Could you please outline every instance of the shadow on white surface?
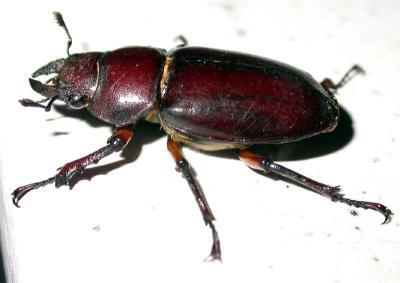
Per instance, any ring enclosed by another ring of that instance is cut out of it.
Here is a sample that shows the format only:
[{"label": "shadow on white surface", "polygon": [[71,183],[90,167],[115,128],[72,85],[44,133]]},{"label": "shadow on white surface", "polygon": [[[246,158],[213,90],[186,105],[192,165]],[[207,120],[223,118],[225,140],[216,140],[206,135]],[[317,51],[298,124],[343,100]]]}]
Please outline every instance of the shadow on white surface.
[{"label": "shadow on white surface", "polygon": [[0,250],[1,254],[0,261],[0,283],[6,282],[4,268],[4,262],[2,254],[3,254],[2,246],[0,244]]},{"label": "shadow on white surface", "polygon": [[[155,124],[144,121],[139,121],[135,127],[134,132],[135,137],[124,149],[121,154],[122,159],[103,165],[99,165],[92,167],[86,168],[82,175],[77,176],[72,179],[69,185],[71,189],[81,180],[89,180],[98,175],[105,175],[116,169],[128,164],[133,163],[140,155],[143,145],[149,144],[161,138],[166,136],[166,133],[161,129],[159,124]],[[106,127],[110,128],[110,136],[112,127],[97,119],[85,110],[77,111],[72,111],[64,105],[56,105],[53,110],[54,111],[60,114],[64,117],[73,118],[86,123],[91,127]],[[93,145],[92,151],[96,150],[99,145],[106,144],[108,136],[104,136],[103,141],[99,139],[98,143]],[[55,136],[66,135],[70,133],[66,132],[53,132],[52,135]]]},{"label": "shadow on white surface", "polygon": [[8,233],[7,228],[6,230],[7,224],[7,215],[4,206],[3,194],[2,190],[3,190],[1,183],[1,179],[0,182],[0,283],[3,283],[10,282],[6,280],[6,273],[10,274],[10,271],[6,272],[8,264],[8,259],[7,255],[10,253],[3,247],[7,247],[6,239],[7,237],[6,233]]}]

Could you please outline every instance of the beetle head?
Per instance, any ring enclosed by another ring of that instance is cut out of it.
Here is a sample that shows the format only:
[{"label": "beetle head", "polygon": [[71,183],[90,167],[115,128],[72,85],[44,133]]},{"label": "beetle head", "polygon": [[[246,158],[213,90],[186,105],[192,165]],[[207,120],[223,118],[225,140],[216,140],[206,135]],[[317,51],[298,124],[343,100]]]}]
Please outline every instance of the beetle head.
[{"label": "beetle head", "polygon": [[[54,14],[57,24],[63,28],[68,38],[67,47],[67,53],[68,57],[64,59],[59,59],[52,61],[35,71],[32,75],[33,78],[43,75],[54,75],[44,83],[31,78],[29,79],[32,89],[46,97],[45,99],[37,102],[27,99],[20,100],[21,104],[25,106],[33,106],[45,108],[46,111],[49,111],[52,104],[55,100],[59,99],[63,100],[66,104],[72,108],[79,109],[88,106],[95,91],[97,83],[98,70],[97,66],[97,62],[102,53],[94,52],[70,55],[69,49],[72,43],[72,39],[62,16],[59,12],[54,12]],[[40,103],[50,100],[46,107]]]},{"label": "beetle head", "polygon": [[63,100],[70,108],[79,109],[88,106],[89,103],[95,91],[97,82],[97,76],[98,72],[97,67],[97,61],[101,54],[96,52],[71,55],[65,59],[58,59],[51,62],[40,68],[31,75],[35,78],[41,75],[56,75],[48,80],[45,84],[37,80],[29,78],[32,89],[49,99],[57,98]]}]

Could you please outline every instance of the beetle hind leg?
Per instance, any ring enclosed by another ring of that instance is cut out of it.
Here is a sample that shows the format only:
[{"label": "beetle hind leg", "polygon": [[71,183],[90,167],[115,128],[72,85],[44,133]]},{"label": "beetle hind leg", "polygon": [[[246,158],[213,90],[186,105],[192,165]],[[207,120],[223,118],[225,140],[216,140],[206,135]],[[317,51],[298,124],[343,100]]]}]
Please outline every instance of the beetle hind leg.
[{"label": "beetle hind leg", "polygon": [[353,65],[343,76],[338,83],[334,83],[331,79],[327,78],[322,81],[321,84],[323,88],[329,92],[335,92],[340,88],[341,88],[345,85],[357,75],[360,74],[364,74],[366,73],[364,69],[361,66],[357,65]]},{"label": "beetle hind leg", "polygon": [[250,168],[267,173],[272,172],[278,175],[291,180],[298,184],[299,184],[314,192],[326,197],[334,201],[345,203],[345,204],[359,208],[369,209],[374,210],[384,215],[385,219],[382,224],[390,223],[391,216],[393,213],[385,206],[379,203],[355,200],[346,198],[339,192],[340,190],[338,186],[331,186],[320,183],[274,162],[268,158],[255,154],[247,150],[239,150],[238,153],[240,159]]},{"label": "beetle hind leg", "polygon": [[201,212],[206,225],[209,226],[212,232],[213,243],[210,255],[204,260],[207,261],[221,260],[221,253],[220,242],[219,238],[218,233],[213,223],[215,218],[208,204],[202,189],[197,182],[193,175],[189,164],[183,156],[179,144],[170,137],[168,137],[168,141],[167,146],[176,164],[177,171],[182,173],[182,175],[187,181],[192,192],[194,196],[198,206]]},{"label": "beetle hind leg", "polygon": [[188,45],[188,41],[186,37],[182,35],[178,35],[175,39],[175,41],[179,41],[180,43],[176,46],[177,48],[180,47],[184,47]]}]

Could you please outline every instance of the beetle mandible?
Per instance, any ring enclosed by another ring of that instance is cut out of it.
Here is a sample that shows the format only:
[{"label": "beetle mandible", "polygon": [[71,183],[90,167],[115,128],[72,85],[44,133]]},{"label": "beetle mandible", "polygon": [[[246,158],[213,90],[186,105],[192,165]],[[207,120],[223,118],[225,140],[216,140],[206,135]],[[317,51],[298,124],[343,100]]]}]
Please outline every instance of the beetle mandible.
[{"label": "beetle mandible", "polygon": [[[181,143],[204,151],[214,151],[226,149],[236,149],[239,158],[250,168],[265,173],[273,172],[331,200],[352,206],[375,210],[383,214],[385,218],[383,224],[389,222],[392,212],[385,206],[379,203],[349,199],[339,192],[339,187],[322,184],[274,162],[268,158],[252,153],[249,149],[253,144],[284,143],[299,140],[333,130],[338,123],[339,107],[334,94],[357,73],[362,72],[361,68],[355,64],[336,85],[329,78],[319,83],[307,73],[286,64],[261,57],[228,51],[198,47],[188,47],[186,42],[169,51],[150,47],[128,47],[109,52],[92,52],[69,55],[72,39],[61,14],[55,11],[56,21],[65,31],[68,38],[67,57],[53,61],[35,71],[29,81],[32,89],[46,98],[37,102],[27,99],[20,100],[22,105],[40,107],[49,112],[54,100],[61,100],[74,109],[85,109],[98,118],[116,127],[105,146],[86,156],[65,164],[56,175],[45,180],[20,187],[12,193],[13,203],[17,206],[21,198],[30,191],[52,183],[57,187],[67,185],[73,176],[82,173],[86,167],[115,152],[121,151],[131,140],[135,123],[140,119],[160,124],[168,136],[167,146],[180,172],[189,184],[206,225],[211,228],[213,243],[208,260],[220,260],[221,256],[219,236],[214,224],[215,219],[202,190],[195,179],[189,164],[181,152]],[[43,75],[55,75],[45,83],[32,79]],[[49,101],[46,106],[40,104]]]}]

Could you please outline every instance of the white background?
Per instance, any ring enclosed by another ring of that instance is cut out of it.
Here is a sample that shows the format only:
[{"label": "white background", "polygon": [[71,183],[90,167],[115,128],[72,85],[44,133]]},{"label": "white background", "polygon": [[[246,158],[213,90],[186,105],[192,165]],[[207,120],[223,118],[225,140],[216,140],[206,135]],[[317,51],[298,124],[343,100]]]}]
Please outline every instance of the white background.
[{"label": "white background", "polygon": [[303,143],[272,148],[274,157],[287,166],[320,181],[341,186],[348,197],[381,202],[400,214],[400,176],[399,172],[400,144],[400,1],[390,1],[225,1],[221,0],[197,1],[35,1],[3,2],[0,12],[1,41],[0,180],[1,190],[2,246],[10,282],[277,282],[400,282],[400,222],[396,215],[390,225],[380,225],[384,217],[374,212],[357,210],[359,216],[352,216],[350,207],[335,203],[293,185],[256,174],[247,168],[231,154],[204,154],[185,148],[185,155],[194,168],[215,215],[222,243],[223,263],[202,263],[211,246],[210,231],[205,226],[187,184],[174,170],[174,164],[166,149],[166,137],[157,126],[142,123],[137,126],[134,139],[121,156],[117,154],[100,162],[100,170],[89,170],[86,176],[98,174],[89,180],[82,180],[71,190],[49,186],[28,195],[21,201],[22,209],[12,207],[10,194],[16,187],[52,176],[57,168],[104,145],[112,129],[83,114],[58,108],[49,113],[35,108],[22,108],[16,100],[23,98],[40,98],[29,87],[28,78],[35,69],[56,58],[65,57],[66,35],[54,22],[51,11],[62,11],[73,38],[72,53],[110,50],[129,45],[149,45],[169,49],[175,46],[174,38],[182,33],[194,45],[235,50],[276,59],[305,70],[319,80],[329,77],[337,81],[355,62],[363,66],[368,75],[358,77],[341,90],[339,100],[344,110],[338,132]]}]

